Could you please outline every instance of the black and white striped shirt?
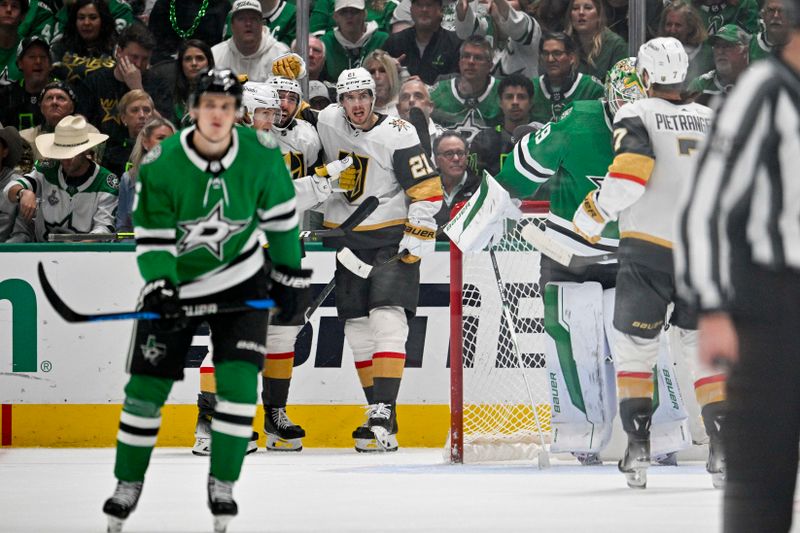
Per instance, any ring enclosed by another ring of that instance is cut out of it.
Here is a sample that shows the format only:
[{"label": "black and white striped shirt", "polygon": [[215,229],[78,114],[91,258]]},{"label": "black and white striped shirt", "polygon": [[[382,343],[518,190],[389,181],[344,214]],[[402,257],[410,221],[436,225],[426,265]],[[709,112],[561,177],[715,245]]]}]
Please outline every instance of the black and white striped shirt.
[{"label": "black and white striped shirt", "polygon": [[733,295],[731,280],[732,256],[741,257],[740,252],[747,252],[755,264],[774,269],[790,269],[800,272],[800,77],[779,59],[771,58],[753,65],[742,77],[717,113],[712,133],[699,161],[694,179],[686,193],[679,215],[675,254],[677,285],[683,296],[698,303],[701,310],[725,309]]}]

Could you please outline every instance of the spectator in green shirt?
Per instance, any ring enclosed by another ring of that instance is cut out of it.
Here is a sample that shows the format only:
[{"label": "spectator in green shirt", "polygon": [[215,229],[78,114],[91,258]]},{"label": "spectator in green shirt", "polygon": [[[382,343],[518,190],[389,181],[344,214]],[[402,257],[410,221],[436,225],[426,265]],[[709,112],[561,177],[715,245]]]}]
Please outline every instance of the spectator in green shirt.
[{"label": "spectator in green shirt", "polygon": [[687,84],[697,77],[713,69],[713,57],[710,45],[705,43],[708,35],[699,13],[689,0],[675,0],[665,7],[659,24],[658,37],[674,37],[681,42],[689,58],[689,66],[685,83]]},{"label": "spectator in green shirt", "polygon": [[366,22],[365,0],[336,0],[333,18],[338,27],[326,32],[321,38],[325,46],[326,57],[325,68],[325,80],[336,81],[340,73],[344,70],[361,66],[364,59],[373,50],[381,48],[389,35],[378,29],[378,25],[375,21]]},{"label": "spectator in green shirt", "polygon": [[768,57],[776,48],[780,48],[788,42],[790,35],[790,27],[783,6],[783,0],[765,0],[761,12],[764,30],[760,32],[752,38],[749,46],[750,62]]},{"label": "spectator in green shirt", "polygon": [[20,73],[16,63],[17,47],[19,42],[18,29],[28,9],[28,0],[0,0],[0,84],[7,84],[20,79]]},{"label": "spectator in green shirt", "polygon": [[750,36],[741,28],[734,24],[728,24],[719,29],[716,34],[709,37],[708,41],[711,45],[714,58],[715,69],[693,80],[687,89],[688,95],[698,103],[708,105],[712,98],[717,95],[729,93],[740,76],[749,64],[749,48]]},{"label": "spectator in green shirt", "polygon": [[565,16],[565,33],[573,37],[578,45],[578,71],[591,75],[603,82],[609,69],[619,60],[628,56],[628,47],[626,41],[607,27],[604,4],[601,0],[571,0]]}]

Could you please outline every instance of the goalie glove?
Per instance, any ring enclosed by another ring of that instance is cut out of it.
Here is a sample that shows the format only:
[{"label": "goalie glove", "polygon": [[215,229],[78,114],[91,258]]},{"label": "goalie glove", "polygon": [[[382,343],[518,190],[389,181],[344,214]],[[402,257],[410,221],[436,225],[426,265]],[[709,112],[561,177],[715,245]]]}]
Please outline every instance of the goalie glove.
[{"label": "goalie glove", "polygon": [[436,229],[421,225],[416,224],[410,219],[406,224],[404,230],[404,235],[399,244],[399,251],[405,250],[409,253],[400,259],[406,263],[413,263],[418,261],[423,257],[435,251],[435,245]]},{"label": "goalie glove", "polygon": [[294,79],[304,78],[306,75],[306,66],[304,61],[298,54],[292,53],[287,53],[275,59],[272,65],[272,72],[275,76],[279,76]]},{"label": "goalie glove", "polygon": [[590,243],[596,243],[600,240],[602,231],[610,218],[608,214],[599,206],[597,202],[599,190],[595,189],[588,194],[576,211],[573,217],[573,224],[575,231]]},{"label": "goalie glove", "polygon": [[274,314],[272,323],[279,325],[289,325],[297,322],[298,318],[305,312],[311,302],[311,279],[312,269],[296,269],[280,265],[275,265],[270,273],[271,283],[270,295],[274,299],[278,311]]}]

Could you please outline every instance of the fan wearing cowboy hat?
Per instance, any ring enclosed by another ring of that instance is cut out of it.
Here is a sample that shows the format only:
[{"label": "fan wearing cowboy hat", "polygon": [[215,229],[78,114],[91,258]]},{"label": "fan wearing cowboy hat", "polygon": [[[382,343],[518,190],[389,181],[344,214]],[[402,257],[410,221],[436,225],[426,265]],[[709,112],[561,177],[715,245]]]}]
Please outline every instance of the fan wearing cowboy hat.
[{"label": "fan wearing cowboy hat", "polygon": [[[19,174],[15,173],[14,169],[22,156],[22,140],[15,127],[10,126],[0,129],[0,189],[4,188],[7,184],[20,178]],[[19,208],[4,195],[0,195],[0,243],[7,242],[13,231]]]},{"label": "fan wearing cowboy hat", "polygon": [[[93,147],[102,143],[109,137],[104,134],[92,133],[85,119],[81,116],[67,115],[56,125],[54,133],[40,134],[35,140],[36,147],[44,159],[37,161],[31,172],[7,184],[4,189],[5,196],[14,203],[20,203],[20,215],[28,221],[36,215],[36,241],[46,241],[48,233],[106,233],[114,231],[115,212],[117,207],[119,178],[93,161],[90,152]],[[37,198],[42,200],[37,208]]]}]

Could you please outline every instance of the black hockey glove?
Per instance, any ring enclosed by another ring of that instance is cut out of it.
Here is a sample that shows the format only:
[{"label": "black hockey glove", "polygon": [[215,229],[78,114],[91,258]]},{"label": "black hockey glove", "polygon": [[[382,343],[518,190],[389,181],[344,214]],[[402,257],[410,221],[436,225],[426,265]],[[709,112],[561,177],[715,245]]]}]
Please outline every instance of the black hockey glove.
[{"label": "black hockey glove", "polygon": [[272,281],[270,295],[275,301],[277,310],[273,317],[273,323],[286,325],[296,323],[309,306],[311,298],[311,279],[312,269],[295,269],[279,265],[275,265],[269,275]]},{"label": "black hockey glove", "polygon": [[139,310],[161,314],[161,319],[153,321],[153,328],[162,331],[174,331],[186,325],[186,319],[181,304],[177,287],[168,279],[162,278],[147,283],[142,289],[139,300]]}]

